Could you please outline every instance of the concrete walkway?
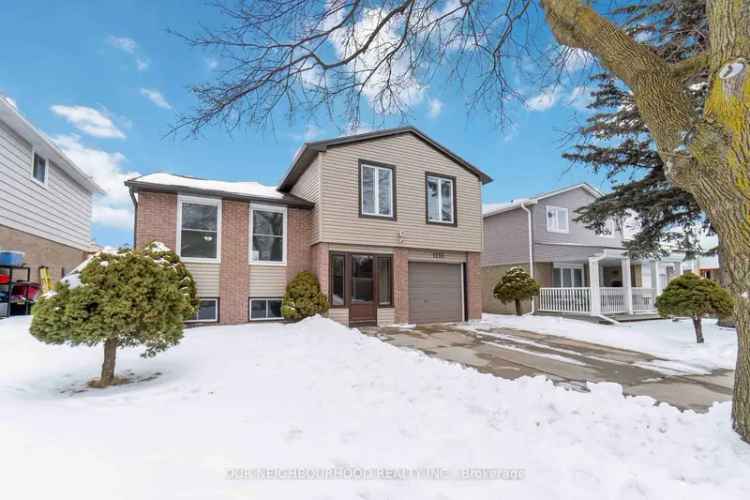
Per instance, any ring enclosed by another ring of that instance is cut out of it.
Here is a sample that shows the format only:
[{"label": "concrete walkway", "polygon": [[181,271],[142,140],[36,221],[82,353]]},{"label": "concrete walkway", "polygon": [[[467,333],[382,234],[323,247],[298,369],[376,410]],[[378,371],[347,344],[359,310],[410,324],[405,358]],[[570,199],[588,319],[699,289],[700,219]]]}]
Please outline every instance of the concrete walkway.
[{"label": "concrete walkway", "polygon": [[607,381],[620,383],[627,395],[646,395],[684,409],[704,411],[716,401],[730,400],[732,395],[733,371],[720,370],[707,375],[689,375],[670,365],[669,360],[660,359],[648,354],[531,332],[500,328],[478,331],[469,331],[462,325],[439,324],[419,326],[408,330],[396,327],[374,328],[363,328],[362,332],[401,347],[417,349],[438,358],[463,364],[500,377],[512,379],[522,376],[544,375],[557,384],[565,385],[577,390],[586,390],[585,383]]}]

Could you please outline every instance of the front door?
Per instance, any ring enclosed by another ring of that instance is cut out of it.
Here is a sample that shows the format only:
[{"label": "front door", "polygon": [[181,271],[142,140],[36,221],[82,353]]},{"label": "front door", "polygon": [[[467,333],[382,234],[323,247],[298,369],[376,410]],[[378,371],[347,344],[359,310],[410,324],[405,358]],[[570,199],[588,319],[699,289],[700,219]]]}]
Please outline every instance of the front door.
[{"label": "front door", "polygon": [[349,318],[350,323],[357,323],[376,322],[377,318],[377,314],[375,268],[375,261],[374,256],[353,254],[351,257],[351,281],[350,285],[351,295]]}]

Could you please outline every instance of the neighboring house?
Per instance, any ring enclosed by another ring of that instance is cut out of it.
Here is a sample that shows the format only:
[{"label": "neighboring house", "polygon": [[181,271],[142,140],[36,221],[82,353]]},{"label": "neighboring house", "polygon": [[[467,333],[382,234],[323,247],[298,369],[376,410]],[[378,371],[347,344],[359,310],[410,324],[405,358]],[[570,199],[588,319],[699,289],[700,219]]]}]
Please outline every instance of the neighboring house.
[{"label": "neighboring house", "polygon": [[53,282],[59,280],[64,274],[77,266],[91,249],[92,194],[101,192],[101,188],[54,145],[49,139],[22,116],[13,104],[0,95],[0,208],[0,249],[25,251],[25,265],[31,268],[31,280],[39,281],[39,268],[48,267]]},{"label": "neighboring house", "polygon": [[331,304],[329,317],[350,325],[459,321],[481,317],[480,253],[482,249],[481,187],[492,179],[412,126],[304,144],[277,189],[252,182],[220,182],[156,173],[127,181],[136,202],[135,244],[139,247],[158,239],[176,250],[196,278],[201,306],[195,321],[237,323],[248,321],[280,319],[280,307],[287,283],[300,271],[313,271]]},{"label": "neighboring house", "polygon": [[654,299],[672,278],[682,273],[684,254],[675,252],[660,260],[630,261],[622,244],[625,239],[620,222],[612,220],[600,235],[575,221],[577,209],[589,204],[603,193],[588,184],[583,183],[508,203],[486,205],[484,211],[485,250],[482,255],[483,308],[484,312],[513,313],[513,304],[503,304],[493,297],[492,289],[510,267],[519,266],[530,271],[542,288],[534,304],[524,303],[525,310],[543,312],[599,316],[654,312]]}]

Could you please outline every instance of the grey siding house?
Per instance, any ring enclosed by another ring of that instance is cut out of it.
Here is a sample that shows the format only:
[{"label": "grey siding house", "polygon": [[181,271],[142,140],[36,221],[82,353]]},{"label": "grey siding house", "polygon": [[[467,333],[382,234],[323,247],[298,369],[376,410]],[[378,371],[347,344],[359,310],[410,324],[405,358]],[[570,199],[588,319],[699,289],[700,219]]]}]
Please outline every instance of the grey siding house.
[{"label": "grey siding house", "polygon": [[542,286],[538,299],[524,304],[525,311],[578,315],[609,316],[654,313],[654,299],[672,277],[682,273],[683,254],[675,253],[658,261],[653,260],[631,261],[624,249],[625,236],[620,221],[611,221],[602,233],[594,232],[575,220],[577,209],[587,205],[603,193],[587,183],[583,183],[507,203],[485,205],[483,212],[485,249],[481,255],[483,311],[493,313],[513,313],[513,304],[503,304],[494,297],[492,292],[495,285],[510,268],[518,266],[528,271]]},{"label": "grey siding house", "polygon": [[91,234],[92,195],[102,191],[99,186],[56,147],[51,141],[20,114],[14,105],[0,95],[0,175],[3,180],[0,184],[0,249],[21,251],[25,252],[25,264],[31,268],[31,280],[39,280],[39,268],[48,267],[53,283],[61,278],[63,274],[78,265],[92,249]]}]

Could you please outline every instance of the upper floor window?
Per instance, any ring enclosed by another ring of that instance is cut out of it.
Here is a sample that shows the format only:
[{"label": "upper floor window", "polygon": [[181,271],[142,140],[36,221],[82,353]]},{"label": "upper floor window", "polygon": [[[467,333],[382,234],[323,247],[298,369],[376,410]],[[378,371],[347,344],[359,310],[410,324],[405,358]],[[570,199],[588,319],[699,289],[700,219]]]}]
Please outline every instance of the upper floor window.
[{"label": "upper floor window", "polygon": [[548,231],[552,232],[565,233],[569,233],[568,209],[562,207],[546,206],[546,226]]},{"label": "upper floor window", "polygon": [[360,215],[387,218],[395,218],[394,197],[394,167],[378,164],[360,163]]},{"label": "upper floor window", "polygon": [[602,230],[598,234],[603,237],[607,237],[611,238],[615,236],[616,229],[615,220],[613,219],[607,219]]},{"label": "upper floor window", "polygon": [[46,184],[47,176],[47,160],[36,153],[33,153],[33,160],[32,175],[34,180],[42,184]]},{"label": "upper floor window", "polygon": [[252,205],[250,215],[250,226],[251,230],[250,245],[250,259],[251,263],[273,264],[282,265],[286,263],[286,242],[287,212],[285,207]]},{"label": "upper floor window", "polygon": [[178,246],[181,257],[189,260],[220,261],[221,211],[221,199],[180,197],[178,205]]},{"label": "upper floor window", "polygon": [[433,174],[426,174],[427,223],[455,224],[455,179],[451,177],[440,176]]}]

